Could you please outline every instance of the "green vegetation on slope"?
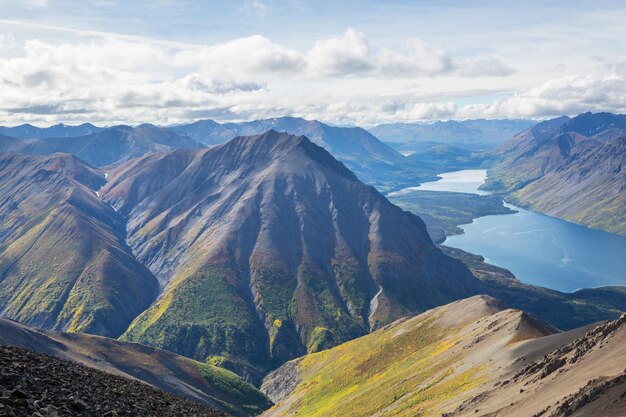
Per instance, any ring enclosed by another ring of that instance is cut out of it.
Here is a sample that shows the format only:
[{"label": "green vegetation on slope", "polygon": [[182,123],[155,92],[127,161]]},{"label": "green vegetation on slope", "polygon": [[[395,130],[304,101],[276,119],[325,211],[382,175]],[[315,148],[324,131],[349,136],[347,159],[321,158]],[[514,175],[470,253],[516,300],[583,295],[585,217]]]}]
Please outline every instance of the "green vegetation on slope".
[{"label": "green vegetation on slope", "polygon": [[[244,381],[238,376],[232,372],[222,368],[212,365],[199,363],[198,368],[205,379],[215,392],[214,399],[220,399],[221,409],[226,411],[230,414],[235,416],[244,415],[238,408],[243,409],[249,415],[257,415],[271,406],[271,401],[257,389]],[[231,405],[236,403],[237,407]]]},{"label": "green vegetation on slope", "polygon": [[441,356],[454,342],[452,337],[455,329],[448,329],[435,325],[433,315],[407,330],[401,330],[394,325],[327,351],[305,356],[297,365],[302,380],[291,397],[296,398],[290,408],[290,414],[301,416],[368,416],[377,411],[386,416],[440,415],[435,404],[446,398],[455,396],[474,387],[481,382],[480,370],[476,368],[457,373],[453,372],[454,364],[461,360],[459,355]]},{"label": "green vegetation on slope", "polygon": [[623,172],[626,161],[626,116],[603,113],[586,113],[571,119],[564,117],[541,123],[515,136],[494,152],[497,162],[489,171],[489,177],[483,187],[503,196],[514,204],[583,225],[626,236],[626,177]]},{"label": "green vegetation on slope", "polygon": [[67,155],[39,156],[28,156],[16,154],[1,154],[0,159],[0,286],[0,309],[2,316],[47,329],[87,332],[116,337],[121,334],[136,315],[148,307],[157,295],[158,283],[149,270],[135,259],[123,240],[123,223],[113,210],[96,196],[94,189],[100,186],[104,180],[102,175],[76,158]]},{"label": "green vegetation on slope", "polygon": [[[143,343],[175,352],[200,361],[208,360],[213,363],[233,370],[244,376],[251,370],[256,370],[259,374],[252,376],[257,378],[269,364],[266,336],[259,329],[259,321],[239,287],[232,282],[237,277],[228,268],[208,267],[179,278],[159,301],[139,316],[120,339]],[[250,363],[241,363],[242,358],[250,359]]]}]

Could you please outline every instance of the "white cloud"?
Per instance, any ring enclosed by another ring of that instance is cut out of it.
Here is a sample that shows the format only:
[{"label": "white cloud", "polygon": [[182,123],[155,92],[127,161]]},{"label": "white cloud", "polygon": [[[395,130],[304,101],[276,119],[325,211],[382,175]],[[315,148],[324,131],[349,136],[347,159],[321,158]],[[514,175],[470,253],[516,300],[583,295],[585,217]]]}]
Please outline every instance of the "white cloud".
[{"label": "white cloud", "polygon": [[309,66],[314,73],[325,75],[351,75],[372,70],[375,66],[368,41],[364,35],[352,29],[348,29],[342,37],[338,38],[333,38],[317,41],[307,55]]},{"label": "white cloud", "polygon": [[173,64],[178,66],[199,67],[203,73],[213,75],[236,74],[240,76],[247,74],[256,76],[273,73],[285,74],[301,72],[307,64],[304,55],[296,50],[289,49],[274,43],[262,36],[256,35],[238,39],[227,42],[197,49],[188,49],[180,51],[172,56]]},{"label": "white cloud", "polygon": [[[0,44],[10,45],[12,53],[0,55],[0,124],[31,122],[45,123],[91,121],[95,123],[174,123],[205,117],[232,120],[272,117],[290,114],[340,123],[372,124],[389,121],[409,121],[477,117],[539,117],[593,110],[626,111],[626,65],[622,62],[598,61],[596,71],[544,80],[536,87],[497,58],[484,55],[457,60],[442,47],[419,40],[409,40],[402,49],[377,48],[360,32],[349,28],[342,36],[319,40],[307,51],[297,50],[256,35],[210,45],[199,45],[154,41],[150,39],[80,34],[75,42],[52,43],[34,39],[18,43],[10,36],[0,39]],[[499,99],[485,99],[503,90],[518,92]],[[472,80],[469,90],[467,77],[479,77]],[[512,80],[520,84],[511,89]]]},{"label": "white cloud", "polygon": [[467,61],[459,63],[457,67],[457,74],[466,77],[499,77],[508,76],[514,74],[515,70],[505,64],[499,59],[492,57],[487,58]]},{"label": "white cloud", "polygon": [[349,28],[342,37],[325,39],[316,42],[307,55],[310,70],[313,74],[330,76],[343,75],[354,76],[364,74],[393,78],[394,77],[408,77],[443,74],[452,69],[453,65],[452,60],[448,53],[440,47],[415,39],[407,42],[407,51],[403,53],[387,48],[373,49],[364,34]]},{"label": "white cloud", "polygon": [[565,114],[572,115],[589,111],[609,111],[626,113],[626,68],[616,65],[613,72],[598,71],[587,75],[568,76],[552,79],[526,92],[519,93],[505,99],[496,101],[490,104],[472,105],[465,106],[460,112],[463,117],[535,117],[557,116]]},{"label": "white cloud", "polygon": [[427,75],[442,74],[452,69],[452,60],[448,53],[440,47],[418,40],[412,40],[408,42],[409,50],[409,54],[401,54],[389,49],[383,49],[380,54],[378,61],[378,68],[380,73],[385,76],[420,75],[426,74]]}]

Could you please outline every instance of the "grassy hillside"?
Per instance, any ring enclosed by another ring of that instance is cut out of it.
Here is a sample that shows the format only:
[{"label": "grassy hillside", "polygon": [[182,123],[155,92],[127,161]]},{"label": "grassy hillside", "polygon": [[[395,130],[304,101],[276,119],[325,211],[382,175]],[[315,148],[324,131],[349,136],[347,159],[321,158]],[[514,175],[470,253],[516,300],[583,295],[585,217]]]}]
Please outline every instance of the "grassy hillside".
[{"label": "grassy hillside", "polygon": [[277,405],[264,414],[268,416],[372,416],[438,416],[451,409],[492,378],[493,364],[483,358],[496,357],[498,352],[513,343],[552,333],[551,329],[518,311],[503,310],[496,300],[488,297],[478,296],[442,307],[412,318],[399,320],[371,334],[319,353],[308,355],[285,366],[267,377],[262,388],[274,398]]},{"label": "grassy hillside", "polygon": [[309,355],[286,364],[265,378],[262,388],[275,402],[275,406],[264,413],[263,417],[304,416],[364,417],[369,416],[447,416],[517,417],[540,416],[560,417],[571,416],[622,416],[626,406],[623,393],[626,377],[623,367],[626,356],[626,315],[607,323],[582,327],[568,332],[559,332],[551,326],[520,310],[506,309],[500,301],[488,296],[476,296],[440,307],[415,317],[399,320],[377,331],[329,350]]}]

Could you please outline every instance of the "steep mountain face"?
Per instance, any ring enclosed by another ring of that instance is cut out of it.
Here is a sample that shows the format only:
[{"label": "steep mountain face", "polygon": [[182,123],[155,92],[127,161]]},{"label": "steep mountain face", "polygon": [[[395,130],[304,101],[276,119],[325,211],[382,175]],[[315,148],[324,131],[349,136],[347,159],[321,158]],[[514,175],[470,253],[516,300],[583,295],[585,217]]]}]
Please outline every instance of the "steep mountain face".
[{"label": "steep mountain face", "polygon": [[383,124],[367,129],[375,136],[386,142],[409,144],[430,143],[449,144],[459,144],[472,145],[477,148],[492,148],[504,142],[517,133],[533,125],[534,121],[526,120],[479,120],[449,121],[440,121],[432,123],[401,123]]},{"label": "steep mountain face", "polygon": [[227,413],[232,416],[241,417],[256,415],[269,407],[271,403],[266,396],[231,372],[217,367],[197,362],[182,356],[137,344],[121,342],[113,339],[77,333],[59,333],[33,329],[13,321],[0,318],[0,345],[23,348],[99,370],[108,373],[139,381],[159,389]]},{"label": "steep mountain face", "polygon": [[152,152],[165,152],[177,148],[201,148],[199,144],[185,135],[152,126],[147,125],[134,128],[126,126],[116,126],[87,136],[69,137],[51,137],[38,139],[12,140],[0,138],[0,152],[18,152],[28,154],[52,154],[58,152],[68,153],[76,156],[93,165],[102,166],[122,162]]},{"label": "steep mountain face", "polygon": [[588,113],[571,119],[564,117],[538,124],[514,137],[495,152],[499,161],[490,171],[485,188],[504,195],[508,200],[544,213],[591,227],[626,235],[626,132],[626,115],[616,115],[605,113],[592,114]]},{"label": "steep mountain face", "polygon": [[421,168],[362,128],[333,127],[315,120],[311,121],[300,118],[290,117],[277,118],[240,123],[226,123],[221,125],[209,120],[172,128],[187,135],[204,144],[216,144],[223,143],[237,136],[258,135],[271,129],[299,136],[306,136],[314,143],[323,147],[339,160],[348,166],[362,181],[376,185],[379,189],[387,184],[393,178],[395,182],[402,181],[414,182],[418,179],[422,179],[433,176],[433,172]]},{"label": "steep mountain face", "polygon": [[109,173],[109,181],[101,191],[102,197],[127,219],[128,241],[138,259],[152,270],[165,288],[160,300],[134,321],[122,338],[164,348],[198,359],[221,363],[256,381],[263,372],[301,354],[318,351],[364,334],[395,319],[478,292],[481,285],[460,262],[443,255],[432,243],[421,219],[389,203],[378,191],[359,182],[354,174],[322,148],[305,138],[271,131],[259,136],[237,138],[213,149],[179,150],[163,155],[155,154],[124,164]]},{"label": "steep mountain face", "polygon": [[89,123],[85,123],[80,125],[74,126],[62,124],[59,124],[44,128],[40,128],[29,124],[24,124],[19,126],[11,127],[0,126],[0,134],[22,139],[33,139],[57,137],[76,137],[89,135],[104,130],[104,128],[95,126]]},{"label": "steep mountain face", "polygon": [[86,332],[116,337],[123,332],[133,318],[150,305],[157,295],[158,283],[149,270],[135,260],[124,241],[124,224],[112,208],[100,200],[95,191],[104,183],[104,176],[75,157],[61,154],[50,156],[30,156],[18,154],[0,154],[0,315],[43,328]]},{"label": "steep mountain face", "polygon": [[624,364],[626,360],[626,316],[598,327],[590,326],[563,333],[519,310],[505,309],[499,301],[487,296],[476,296],[429,311],[418,316],[399,320],[366,336],[327,350],[288,362],[265,378],[262,388],[276,404],[262,416],[298,415],[303,416],[485,416],[621,416],[626,409]]}]

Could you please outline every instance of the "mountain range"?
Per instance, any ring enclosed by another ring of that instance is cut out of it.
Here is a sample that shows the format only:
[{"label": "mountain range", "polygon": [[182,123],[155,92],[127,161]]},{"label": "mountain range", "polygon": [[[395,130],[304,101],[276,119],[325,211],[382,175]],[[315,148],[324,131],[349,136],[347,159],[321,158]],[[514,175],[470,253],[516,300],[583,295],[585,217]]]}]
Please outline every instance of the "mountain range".
[{"label": "mountain range", "polygon": [[361,180],[382,190],[412,185],[425,179],[434,178],[436,172],[431,168],[424,168],[410,160],[362,128],[356,127],[335,127],[316,121],[293,117],[278,118],[246,122],[221,124],[211,120],[203,120],[188,124],[160,128],[146,123],[137,127],[119,126],[104,128],[87,124],[72,126],[60,124],[45,128],[24,125],[13,127],[0,127],[0,152],[16,152],[32,154],[51,154],[57,152],[71,153],[96,166],[110,165],[152,152],[163,152],[177,148],[196,148],[221,144],[239,136],[262,134],[271,129],[296,135],[304,135],[327,150],[335,157],[347,165]]},{"label": "mountain range", "polygon": [[493,148],[501,144],[519,132],[526,129],[535,124],[532,120],[514,119],[492,120],[476,119],[459,121],[454,120],[446,121],[439,121],[432,123],[395,123],[378,125],[367,129],[374,135],[383,141],[393,144],[395,148],[405,150],[421,150],[424,144],[430,145],[437,144],[455,145],[464,148],[468,148],[473,151]]},{"label": "mountain range", "polygon": [[83,136],[65,136],[28,139],[0,136],[0,152],[17,152],[27,154],[39,154],[50,155],[56,153],[66,153],[74,155],[95,166],[103,166],[122,162],[152,152],[164,152],[179,148],[199,148],[203,146],[185,135],[148,125],[138,127],[116,126]]},{"label": "mountain range", "polygon": [[[410,160],[387,147],[362,129],[337,128],[292,117],[231,125],[196,124],[189,133],[149,125],[112,127],[84,136],[28,139],[0,135],[0,265],[0,316],[19,321],[0,320],[0,344],[17,346],[145,383],[235,415],[251,415],[271,405],[250,383],[262,388],[276,404],[267,414],[364,415],[407,415],[435,413],[505,415],[506,400],[533,414],[542,412],[527,405],[539,400],[545,415],[566,415],[613,400],[623,381],[615,368],[624,359],[620,344],[623,318],[589,334],[575,328],[600,320],[613,319],[626,309],[625,287],[586,289],[567,294],[521,283],[509,272],[489,264],[479,256],[434,244],[421,218],[396,206],[360,177],[382,168],[385,176]],[[614,115],[584,115],[544,122],[517,136],[488,157],[496,159],[491,187],[505,163],[518,164],[527,176],[537,172],[564,177],[563,188],[583,174],[620,185],[624,119]],[[246,134],[274,126],[318,136],[295,135],[273,129],[207,146],[232,135]],[[597,351],[605,346],[615,360],[600,364]],[[44,359],[19,351],[1,351],[2,355],[25,355],[37,362]],[[451,195],[433,196],[431,212],[437,211],[437,199],[450,200]],[[368,160],[345,156],[352,152],[370,155]],[[462,151],[452,158],[462,165],[466,155]],[[336,407],[348,400],[355,404],[350,410]],[[593,161],[583,154],[603,151]],[[424,172],[436,172],[441,166],[426,166]],[[543,391],[560,403],[546,401]],[[349,167],[363,167],[360,176]],[[473,201],[480,212],[483,201]]]},{"label": "mountain range", "polygon": [[12,127],[0,126],[0,134],[3,135],[23,139],[34,139],[66,137],[73,137],[86,136],[94,133],[98,133],[106,128],[97,127],[90,123],[85,123],[77,126],[63,124],[59,124],[43,128],[31,125],[32,124],[24,124]]},{"label": "mountain range", "polygon": [[433,176],[435,172],[417,165],[364,129],[357,127],[338,127],[325,124],[315,120],[307,120],[295,117],[282,117],[248,122],[219,124],[208,119],[185,125],[171,127],[172,130],[186,134],[195,140],[207,145],[213,145],[223,143],[235,137],[262,134],[270,129],[298,136],[304,135],[314,143],[324,148],[349,168],[363,181],[385,191],[391,184],[397,186],[406,183],[413,183]]},{"label": "mountain range", "polygon": [[607,113],[585,113],[573,118],[565,116],[540,123],[518,134],[493,152],[497,162],[489,169],[489,176],[484,188],[504,196],[510,202],[573,222],[626,236],[626,146],[626,116]]}]

